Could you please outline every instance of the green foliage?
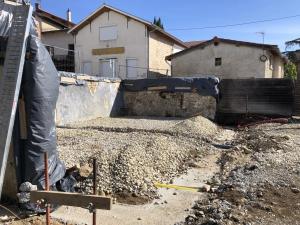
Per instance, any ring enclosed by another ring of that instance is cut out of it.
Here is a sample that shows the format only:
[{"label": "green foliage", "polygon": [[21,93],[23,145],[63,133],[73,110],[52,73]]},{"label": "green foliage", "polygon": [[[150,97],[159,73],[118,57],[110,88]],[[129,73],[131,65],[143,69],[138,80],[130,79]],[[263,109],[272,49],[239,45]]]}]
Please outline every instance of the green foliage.
[{"label": "green foliage", "polygon": [[287,51],[289,52],[285,52],[284,54],[288,59],[289,61],[295,64],[297,61],[297,57],[295,53],[295,51]]},{"label": "green foliage", "polygon": [[153,24],[161,28],[162,29],[164,29],[164,26],[160,17],[157,19],[155,16],[154,19]]},{"label": "green foliage", "polygon": [[285,78],[289,78],[295,80],[297,79],[297,69],[295,64],[291,62],[290,62],[286,64],[284,68],[284,74]]}]

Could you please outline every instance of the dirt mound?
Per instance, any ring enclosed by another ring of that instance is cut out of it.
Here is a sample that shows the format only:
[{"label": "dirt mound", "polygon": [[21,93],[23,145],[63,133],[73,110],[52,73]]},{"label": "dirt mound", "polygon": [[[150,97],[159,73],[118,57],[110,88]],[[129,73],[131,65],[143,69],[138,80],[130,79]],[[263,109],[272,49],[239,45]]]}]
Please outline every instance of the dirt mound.
[{"label": "dirt mound", "polygon": [[235,139],[228,145],[233,147],[224,151],[219,159],[220,171],[208,182],[213,188],[214,192],[209,195],[207,199],[196,202],[193,212],[182,224],[189,225],[203,225],[212,224],[216,225],[243,224],[250,224],[254,225],[265,224],[283,225],[288,224],[292,224],[296,225],[300,224],[299,217],[300,210],[299,206],[300,192],[300,155],[299,126],[291,124],[283,126],[270,124],[239,131]]}]

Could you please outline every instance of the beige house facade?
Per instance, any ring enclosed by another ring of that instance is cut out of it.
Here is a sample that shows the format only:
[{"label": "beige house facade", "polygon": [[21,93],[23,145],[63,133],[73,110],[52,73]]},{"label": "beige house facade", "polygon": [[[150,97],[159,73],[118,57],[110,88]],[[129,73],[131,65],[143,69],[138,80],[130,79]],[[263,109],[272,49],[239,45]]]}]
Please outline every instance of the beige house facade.
[{"label": "beige house facade", "polygon": [[166,56],[185,49],[186,45],[178,39],[149,22],[108,5],[104,5],[86,18],[70,31],[74,36],[75,49],[78,53],[75,58],[76,72],[95,76],[126,79],[138,79],[162,75],[171,76],[171,66],[169,62],[165,60]]},{"label": "beige house facade", "polygon": [[216,37],[211,40],[202,42],[178,53],[171,55],[165,58],[172,63],[172,76],[176,77],[199,76],[213,75],[219,77],[220,79],[249,78],[283,78],[284,74],[284,64],[286,63],[286,59],[280,52],[277,46],[273,45],[261,44],[239,41],[220,38]]},{"label": "beige house facade", "polygon": [[40,5],[37,2],[35,5],[35,17],[39,25],[41,32],[41,38],[43,43],[48,49],[51,55],[56,56],[61,58],[64,56],[70,55],[70,51],[74,50],[74,40],[72,34],[68,33],[71,28],[75,26],[75,25],[72,21],[71,15],[71,11],[69,9],[66,14],[66,18],[62,18],[41,9]]}]

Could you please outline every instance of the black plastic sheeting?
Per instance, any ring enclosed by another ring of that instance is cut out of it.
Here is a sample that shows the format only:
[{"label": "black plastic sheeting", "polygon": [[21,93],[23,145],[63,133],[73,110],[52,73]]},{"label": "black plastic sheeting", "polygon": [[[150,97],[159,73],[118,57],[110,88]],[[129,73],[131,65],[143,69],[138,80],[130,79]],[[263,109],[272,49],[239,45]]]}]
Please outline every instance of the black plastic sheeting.
[{"label": "black plastic sheeting", "polygon": [[151,90],[151,88],[156,87],[164,87],[159,91],[170,92],[196,92],[200,95],[205,96],[212,96],[217,98],[219,92],[217,86],[219,82],[218,78],[214,77],[200,78],[193,77],[189,78],[166,78],[148,79],[130,80],[126,80],[122,81],[122,89],[125,91],[134,92]]},{"label": "black plastic sheeting", "polygon": [[[60,81],[57,71],[47,50],[41,42],[37,35],[34,18],[32,19],[30,33],[27,43],[27,49],[20,95],[24,95],[27,124],[27,140],[20,142],[23,146],[19,148],[19,154],[15,154],[18,158],[16,159],[17,165],[21,164],[21,173],[17,173],[22,177],[18,178],[23,182],[27,181],[38,186],[38,189],[44,189],[45,184],[44,169],[44,153],[48,152],[48,158],[50,182],[50,186],[55,186],[57,182],[61,184],[71,183],[66,181],[64,177],[66,172],[65,165],[59,159],[57,150],[55,120],[55,111],[59,90]],[[0,36],[9,36],[10,28],[13,17],[13,7],[5,4],[0,4]],[[71,190],[66,187],[63,187],[64,190]]]},{"label": "black plastic sheeting", "polygon": [[55,109],[59,91],[60,80],[55,67],[46,48],[41,43],[40,39],[33,35],[30,35],[28,43],[28,50],[29,56],[25,63],[23,78],[22,88],[25,99],[25,106],[28,132],[27,133],[28,136],[25,142],[25,159],[26,164],[25,169],[25,181],[28,181],[36,185],[41,189],[44,185],[44,152],[48,153],[50,181],[50,184],[54,184],[61,179],[62,179],[65,173],[65,166],[59,161],[56,145],[55,113]]}]

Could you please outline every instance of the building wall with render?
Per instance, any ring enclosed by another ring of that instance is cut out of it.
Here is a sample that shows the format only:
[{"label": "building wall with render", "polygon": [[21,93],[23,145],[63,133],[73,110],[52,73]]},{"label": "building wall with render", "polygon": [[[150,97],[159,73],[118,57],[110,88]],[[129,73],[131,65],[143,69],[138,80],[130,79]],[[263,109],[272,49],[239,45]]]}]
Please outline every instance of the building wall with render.
[{"label": "building wall with render", "polygon": [[[235,45],[221,42],[216,47],[213,43],[207,46],[197,48],[184,54],[179,55],[172,59],[172,76],[176,77],[185,76],[194,76],[198,74],[203,75],[215,75],[222,79],[239,78],[283,78],[283,69],[284,61],[278,56],[276,56],[267,51],[260,48],[254,47]],[[215,66],[215,58],[222,58],[222,66]],[[269,57],[266,62],[262,62],[259,57],[264,54]],[[271,57],[271,64],[270,61],[270,55]]]},{"label": "building wall with render", "polygon": [[[147,78],[148,58],[148,32],[147,27],[143,24],[113,11],[102,13],[88,25],[79,30],[75,38],[75,48],[79,53],[78,57],[76,54],[76,72],[83,72],[83,63],[91,63],[92,67],[92,73],[88,75],[99,76],[99,68],[100,60],[113,58],[117,59],[117,76],[125,80],[126,76],[126,59],[137,59],[137,67],[140,67],[137,78]],[[107,26],[117,26],[117,40],[100,41],[99,35],[100,27],[104,27]],[[92,50],[96,49],[115,48],[118,47],[124,47],[125,52],[121,54],[97,55],[92,55]]]}]

